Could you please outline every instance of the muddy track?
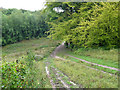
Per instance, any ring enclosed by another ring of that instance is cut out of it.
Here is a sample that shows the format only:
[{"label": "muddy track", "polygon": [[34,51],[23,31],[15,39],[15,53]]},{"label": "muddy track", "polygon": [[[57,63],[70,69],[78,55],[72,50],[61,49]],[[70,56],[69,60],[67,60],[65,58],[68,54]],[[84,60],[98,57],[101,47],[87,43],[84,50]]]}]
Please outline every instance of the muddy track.
[{"label": "muddy track", "polygon": [[[69,78],[65,75],[64,75],[61,71],[56,68],[52,66],[51,65],[49,61],[50,60],[46,60],[45,64],[46,64],[45,70],[46,68],[46,73],[48,77],[50,80],[50,82],[52,86],[52,88],[65,88],[69,89],[71,86],[75,88],[79,88],[79,86],[73,82],[68,79],[64,80],[64,76],[65,77]],[[67,82],[71,83],[69,84],[65,83]]]},{"label": "muddy track", "polygon": [[[84,66],[91,69],[102,72],[102,73],[106,73],[112,76],[116,76],[117,78],[117,75],[106,72],[92,67],[86,65],[82,65]],[[68,60],[57,56],[55,58],[57,59],[66,60]],[[76,63],[77,62],[72,61],[72,62]]]},{"label": "muddy track", "polygon": [[105,68],[107,68],[113,70],[120,71],[120,69],[119,69],[112,67],[107,66],[94,63],[90,62],[87,61],[73,56],[67,54],[67,56],[77,59],[86,63],[98,66]]},{"label": "muddy track", "polygon": [[[120,71],[120,69],[112,67],[107,66],[94,63],[90,62],[87,61],[73,56],[66,54],[65,55],[79,60],[89,64],[94,65],[101,67],[106,68],[113,70]],[[65,43],[64,41],[63,43],[56,48],[51,55],[53,57],[57,59],[65,60],[67,60],[63,58],[56,55],[58,53],[64,50],[65,48],[64,42]],[[107,73],[111,75],[115,75],[110,73],[109,73],[95,68],[91,67],[85,65],[85,66],[94,70],[100,71],[104,73]]]},{"label": "muddy track", "polygon": [[46,73],[49,79],[53,89],[54,87],[55,89],[55,85],[51,77],[50,76],[50,72],[47,65],[47,61],[46,63],[46,66],[45,67]]},{"label": "muddy track", "polygon": [[[113,70],[120,71],[120,69],[112,67],[107,66],[94,63],[90,62],[87,61],[76,57],[72,56],[68,54],[65,55],[79,60],[89,64],[95,65],[100,67],[107,68]],[[56,56],[56,54],[65,49],[64,42],[60,45],[59,45],[51,55],[52,56],[55,58],[57,58],[65,60],[65,59],[58,56]]]},{"label": "muddy track", "polygon": [[64,50],[65,48],[64,43],[66,42],[64,42],[56,48],[51,54],[51,57],[55,58],[59,56],[56,56],[57,52],[58,54],[59,52]]},{"label": "muddy track", "polygon": [[[55,71],[50,69],[49,66],[50,65],[49,62],[46,62],[46,66],[45,69],[46,67],[46,72],[48,77],[50,80],[50,82],[52,86],[52,88],[63,88],[63,86],[61,82],[60,81],[57,76],[52,77],[54,76],[51,76],[54,74],[55,75]],[[48,72],[49,72],[49,73],[48,74]]]},{"label": "muddy track", "polygon": [[[78,87],[82,88],[83,87],[76,84],[72,81],[70,81],[69,77],[68,79],[68,76],[67,76],[61,72],[61,71],[56,68],[52,66],[50,67],[57,72],[56,73],[56,74],[58,78],[63,84],[65,87],[70,88],[71,86],[74,87]],[[69,81],[70,84],[66,84],[64,79],[62,78],[67,77],[67,81]]]},{"label": "muddy track", "polygon": [[[66,80],[70,82],[70,84],[67,84],[63,78],[65,77],[69,78],[68,77],[56,68],[52,66],[50,66],[50,62],[48,61],[46,61],[46,68],[45,66],[46,72],[47,73],[49,80],[50,78],[50,82],[53,88],[70,88],[72,86],[73,87],[82,88],[82,86],[78,86],[78,85],[71,81],[70,80],[71,79],[68,79]],[[64,42],[56,48],[51,54],[50,56],[53,58],[64,60],[67,60],[63,58],[56,55],[58,53],[65,49]],[[78,59],[86,63],[102,67],[107,68],[113,70],[120,71],[119,69],[113,67],[109,67],[107,66],[94,63],[90,62],[87,61],[73,56],[67,54],[65,55],[73,58]],[[88,68],[98,71],[101,71],[103,73],[108,73],[109,75],[116,76],[116,75],[103,71],[98,69],[94,68],[84,65],[85,66]],[[51,77],[51,74],[54,74],[55,81],[54,82],[53,77]],[[64,76],[61,76],[62,75]]]}]

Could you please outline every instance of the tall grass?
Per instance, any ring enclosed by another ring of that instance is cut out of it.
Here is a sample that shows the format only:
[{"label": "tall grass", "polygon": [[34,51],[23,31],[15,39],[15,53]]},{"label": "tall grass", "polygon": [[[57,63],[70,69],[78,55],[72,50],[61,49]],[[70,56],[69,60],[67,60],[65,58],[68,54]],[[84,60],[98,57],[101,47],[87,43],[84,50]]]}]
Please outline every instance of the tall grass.
[{"label": "tall grass", "polygon": [[[80,48],[77,50],[71,51],[67,49],[63,51],[62,51],[56,55],[60,55],[58,56],[63,57],[69,60],[79,63],[82,61],[78,60],[81,59],[94,63],[97,63],[98,64],[107,66],[112,67],[118,68],[118,50],[116,49],[107,50],[103,49],[99,49],[85,48]],[[101,70],[111,73],[118,74],[118,71],[108,69],[97,66],[92,65],[90,64],[84,63],[85,65],[96,68],[100,70]],[[67,56],[67,54],[68,54],[75,57],[80,58],[78,59],[75,58]]]},{"label": "tall grass", "polygon": [[2,47],[2,58],[3,56],[4,60],[9,61],[13,61],[19,58],[20,57],[24,57],[22,56],[26,55],[26,53],[29,49],[31,52],[35,52],[35,54],[39,55],[43,55],[43,56],[47,54],[51,53],[51,51],[55,48],[59,41],[50,40],[45,38],[41,38],[41,39],[25,40],[21,42],[9,45]]},{"label": "tall grass", "polygon": [[100,49],[93,49],[91,48],[87,49],[81,48],[73,52],[76,54],[83,56],[88,56],[94,58],[100,59],[109,60],[113,61],[118,62],[118,49],[112,49],[108,50]]},{"label": "tall grass", "polygon": [[[6,47],[3,47],[2,53],[3,61],[2,66],[5,67],[2,71],[4,72],[4,77],[2,79],[3,83],[2,84],[3,87],[1,88],[50,88],[52,87],[48,78],[46,74],[45,69],[44,59],[53,51],[56,46],[58,42],[59,41],[55,41],[44,38],[40,38],[42,39],[25,40],[21,42],[5,46]],[[17,72],[16,67],[14,66],[18,65],[18,67],[21,67],[19,71],[21,72]],[[21,73],[24,77],[23,82],[21,79],[19,80]],[[16,72],[18,73],[10,74],[9,69],[10,67],[12,72]],[[5,63],[8,63],[12,66],[9,66]],[[23,69],[26,71],[25,75],[24,73]],[[21,66],[21,65],[26,66],[23,68]],[[40,57],[39,56],[39,55],[43,57],[42,58]],[[35,56],[38,55],[38,57]],[[15,62],[17,61],[18,63]]]},{"label": "tall grass", "polygon": [[46,88],[51,87],[49,80],[46,75],[45,68],[44,68],[45,66],[43,62],[44,61],[40,61],[36,62],[35,59],[35,57],[33,53],[29,52],[28,52],[27,56],[24,57],[24,58],[16,60],[16,63],[15,61],[13,62],[3,62],[2,67],[2,88]]}]

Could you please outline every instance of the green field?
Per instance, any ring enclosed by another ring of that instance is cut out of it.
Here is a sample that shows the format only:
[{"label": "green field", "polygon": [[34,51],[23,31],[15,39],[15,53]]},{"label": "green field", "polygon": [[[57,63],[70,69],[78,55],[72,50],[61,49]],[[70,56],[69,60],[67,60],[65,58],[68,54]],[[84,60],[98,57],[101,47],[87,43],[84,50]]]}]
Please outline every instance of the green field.
[{"label": "green field", "polygon": [[[114,61],[112,60],[98,59],[98,58],[87,56],[83,54],[82,56],[74,53],[69,50],[63,50],[62,49],[62,55],[60,51],[58,54],[58,56],[65,58],[67,60],[55,59],[49,56],[57,46],[60,41],[55,41],[44,38],[39,39],[27,40],[18,43],[5,46],[2,50],[2,56],[3,60],[2,67],[3,70],[2,71],[3,75],[2,80],[2,87],[5,88],[48,88],[52,88],[52,86],[48,77],[45,70],[46,62],[49,62],[48,67],[50,71],[50,76],[54,83],[59,83],[58,86],[59,84],[58,89],[60,86],[63,87],[62,83],[58,80],[57,81],[56,71],[51,68],[54,67],[58,70],[62,72],[63,73],[59,73],[59,76],[63,78],[61,79],[71,87],[69,88],[76,88],[80,87],[85,88],[117,88],[118,86],[118,77],[114,75],[112,76],[108,73],[102,73],[104,72],[94,70],[90,68],[86,67],[86,66],[94,67],[90,65],[89,65],[85,63],[82,63],[78,60],[65,55],[63,55],[64,53],[69,54],[79,58],[84,59],[88,61],[104,65],[106,65],[117,68],[117,63],[111,63]],[[69,81],[72,81],[78,85],[76,86],[72,86],[71,82]],[[112,71],[106,70],[106,72],[114,73],[116,72]],[[93,68],[96,68],[100,70],[104,70],[104,67],[103,69],[95,67]],[[24,78],[20,78],[21,74]],[[94,53],[91,49],[91,54]],[[10,82],[5,82],[7,80]],[[104,52],[104,49],[103,51],[100,52]],[[116,62],[118,61],[116,60],[115,60]],[[18,64],[17,62],[18,59]],[[25,72],[27,73],[22,73]],[[7,69],[7,73],[6,71]]]},{"label": "green field", "polygon": [[52,52],[50,51],[53,50],[58,42],[56,41],[50,40],[45,38],[41,38],[41,39],[25,40],[21,42],[5,46],[6,47],[2,47],[2,56],[4,60],[9,61],[13,61],[17,59],[19,59],[17,58],[25,55],[26,55],[26,52],[30,50],[31,51],[35,53],[37,55],[38,54],[39,56],[39,54],[43,56],[47,55]]},{"label": "green field", "polygon": [[[81,48],[78,50],[71,51],[67,49],[66,49],[57,54],[58,56],[63,57],[66,59],[79,63],[81,63],[81,62],[79,59],[82,59],[88,61],[92,63],[94,63],[107,66],[111,67],[118,68],[118,49],[105,50],[103,49],[91,49],[93,48],[89,49],[85,49]],[[111,73],[115,74],[119,73],[117,71],[108,69],[106,68],[101,67],[92,65],[84,62],[82,62],[83,63],[88,66],[90,66],[98,69],[101,70]],[[78,59],[76,59],[72,57],[71,57],[67,55],[75,56],[73,57],[80,58]]]},{"label": "green field", "polygon": [[65,61],[58,59],[54,59],[53,62],[56,67],[68,76],[71,80],[80,85],[80,83],[82,87],[89,88],[112,88],[112,87],[115,88],[118,86],[118,78],[114,76],[111,76],[108,74],[101,73],[100,71],[93,70],[84,66],[84,64],[71,62],[70,60]]},{"label": "green field", "polygon": [[[2,80],[2,87],[5,88],[48,88],[52,87],[46,74],[45,68],[45,64],[44,61],[47,56],[53,51],[56,46],[58,42],[57,41],[49,40],[45,38],[40,38],[42,39],[26,40],[19,43],[13,44],[3,47],[2,52],[2,58],[3,56],[2,63],[2,71],[3,75]],[[18,68],[19,72],[15,71],[17,70],[17,68],[15,67],[21,67],[22,68]],[[24,65],[27,66],[23,68],[20,66],[23,65]],[[21,75],[25,78],[23,79],[20,78]],[[40,58],[39,56],[35,57],[35,55],[40,55]],[[16,60],[18,60],[18,63],[16,63]],[[26,73],[22,74],[23,72],[27,72]],[[26,71],[22,70],[25,69]],[[7,80],[8,82],[5,81]],[[7,73],[6,71],[7,69]],[[28,54],[29,53],[31,54]],[[8,66],[9,65],[11,66]],[[11,77],[8,77],[9,76]]]},{"label": "green field", "polygon": [[[106,2],[100,1],[96,2],[95,1],[91,2],[87,2],[83,0],[80,2],[72,2],[72,0],[68,0],[71,2],[57,2],[57,0],[53,0],[53,2],[48,2],[48,0],[40,0],[31,2],[32,0],[29,3],[32,8],[28,8],[28,2],[21,1],[21,3],[14,2],[15,8],[5,8],[4,4],[0,9],[1,14],[0,16],[2,24],[0,24],[0,32],[2,36],[0,39],[1,43],[0,44],[0,57],[2,69],[0,75],[2,76],[1,81],[1,86],[3,89],[20,88],[57,88],[55,89],[63,88],[67,89],[72,88],[89,88],[93,89],[94,88],[98,89],[105,88],[112,90],[119,87],[118,81],[120,73],[119,65],[119,61],[118,60],[120,55],[119,51],[120,47],[119,40],[120,42],[119,27],[118,23],[119,19],[118,15],[119,7],[119,2],[107,2],[111,0],[106,0]],[[21,10],[16,8],[21,4]],[[10,3],[4,0],[3,0],[2,3]],[[38,7],[37,5],[38,1],[40,1]],[[9,2],[13,3],[12,1]]]}]

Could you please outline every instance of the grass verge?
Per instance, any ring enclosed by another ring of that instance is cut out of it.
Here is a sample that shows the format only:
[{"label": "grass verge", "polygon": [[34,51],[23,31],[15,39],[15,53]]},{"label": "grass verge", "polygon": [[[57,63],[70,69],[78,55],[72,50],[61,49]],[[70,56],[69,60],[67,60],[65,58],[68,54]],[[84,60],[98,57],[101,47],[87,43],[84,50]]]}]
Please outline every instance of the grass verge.
[{"label": "grass verge", "polygon": [[[75,52],[71,52],[71,51],[66,49],[65,51],[64,49],[64,51],[57,54],[58,56],[63,57],[66,59],[79,63],[82,63],[88,66],[99,69],[99,70],[103,70],[103,71],[115,74],[119,74],[118,71],[113,70],[106,68],[101,67],[94,65],[89,64],[81,61],[72,57],[67,56],[66,54],[68,54],[75,57],[88,61],[94,63],[107,66],[111,67],[118,68],[118,61],[116,60],[117,61],[112,60],[108,60],[107,58],[107,60],[103,59],[99,59],[94,57],[88,56],[87,55],[85,56],[81,56],[86,54],[84,54],[84,52],[87,53],[87,50],[84,49],[83,52],[83,54],[78,55],[80,54],[77,54],[73,53]],[[105,54],[103,53],[105,52],[110,52],[108,51],[100,50],[101,53]],[[93,51],[96,51],[98,52],[99,52],[99,48],[98,51],[96,50],[98,49],[96,49],[94,50]],[[92,51],[93,50],[89,50],[91,51],[92,54]],[[116,49],[114,52],[115,54]],[[88,53],[90,53],[89,51]],[[107,56],[106,54],[105,56]]]},{"label": "grass verge", "polygon": [[71,80],[80,85],[82,85],[83,88],[117,88],[118,86],[118,78],[114,76],[110,76],[110,75],[106,73],[102,73],[99,71],[93,70],[84,66],[84,64],[78,63],[73,62],[68,60],[66,61],[65,61],[58,59],[54,59],[53,62],[56,67],[61,71],[67,75]]}]

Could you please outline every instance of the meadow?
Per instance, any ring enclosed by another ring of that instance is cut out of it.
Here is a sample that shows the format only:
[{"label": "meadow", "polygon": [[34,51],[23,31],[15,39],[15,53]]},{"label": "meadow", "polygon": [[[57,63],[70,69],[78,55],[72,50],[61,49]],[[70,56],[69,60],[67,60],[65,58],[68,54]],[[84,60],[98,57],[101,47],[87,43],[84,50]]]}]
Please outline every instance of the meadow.
[{"label": "meadow", "polygon": [[[79,50],[79,54],[78,51],[69,51],[71,50],[65,48],[56,54],[59,56],[65,59],[66,60],[61,59],[57,59],[53,57],[50,56],[55,49],[59,44],[62,41],[57,41],[44,38],[39,38],[41,39],[25,40],[21,42],[9,45],[3,47],[2,52],[2,56],[3,60],[2,65],[2,71],[3,75],[2,80],[2,88],[48,88],[52,88],[52,85],[48,76],[45,69],[46,65],[48,66],[48,71],[49,69],[50,76],[53,81],[53,82],[57,88],[64,87],[64,83],[70,87],[68,88],[117,88],[118,86],[118,77],[115,71],[112,71],[102,68],[95,67],[68,56],[67,55],[67,54],[92,62],[117,68],[117,64],[118,64],[117,60],[111,59],[110,58],[106,59],[108,53],[112,54],[117,57],[116,49],[110,50],[91,50]],[[96,52],[101,54],[102,59],[96,56],[92,57],[92,55]],[[107,72],[108,73],[104,73],[100,71],[99,70],[102,70]],[[97,68],[98,70],[96,70],[91,68]],[[76,85],[72,84],[73,81]],[[10,82],[5,82],[6,80]],[[107,52],[107,54],[103,53]],[[61,79],[63,83],[61,83]],[[108,74],[111,73],[112,75]],[[114,62],[114,63],[111,62],[115,61]],[[60,80],[58,79],[61,78]]]},{"label": "meadow", "polygon": [[[51,40],[44,38],[40,38],[42,39],[25,40],[21,42],[13,44],[3,47],[2,52],[2,72],[3,76],[2,77],[2,88],[46,88],[51,87],[51,85],[47,76],[46,73],[45,69],[45,65],[44,61],[49,54],[53,51],[56,46],[58,42],[56,41]],[[7,81],[9,82],[6,82]]]},{"label": "meadow", "polygon": [[0,48],[1,52],[0,53],[2,60],[1,67],[2,65],[2,88],[10,89],[11,88],[113,88],[118,88],[118,81],[120,73],[118,57],[120,54],[118,50],[120,47],[119,43],[120,37],[118,31],[118,18],[119,2],[46,2],[44,7],[47,7],[37,11],[32,11],[20,9],[14,9],[16,8],[10,9],[0,8],[2,19],[2,25],[0,25],[0,30],[2,27],[2,43]]},{"label": "meadow", "polygon": [[[119,74],[118,71],[107,69],[109,68],[98,67],[100,66],[95,66],[91,64],[86,63],[79,60],[80,59],[81,59],[85,60],[89,62],[94,63],[101,65],[103,65],[111,67],[118,68],[118,55],[119,57],[118,49],[114,49],[106,50],[102,48],[98,49],[94,49],[90,48],[90,49],[88,48],[84,49],[86,48],[81,48],[77,50],[72,50],[72,51],[68,49],[66,49],[57,54],[58,56],[63,57],[66,59],[79,63],[83,63],[88,66],[99,69],[100,70],[101,70],[111,73],[118,75]],[[79,58],[79,59],[75,59],[78,58]],[[74,58],[75,56],[76,58]]]}]

